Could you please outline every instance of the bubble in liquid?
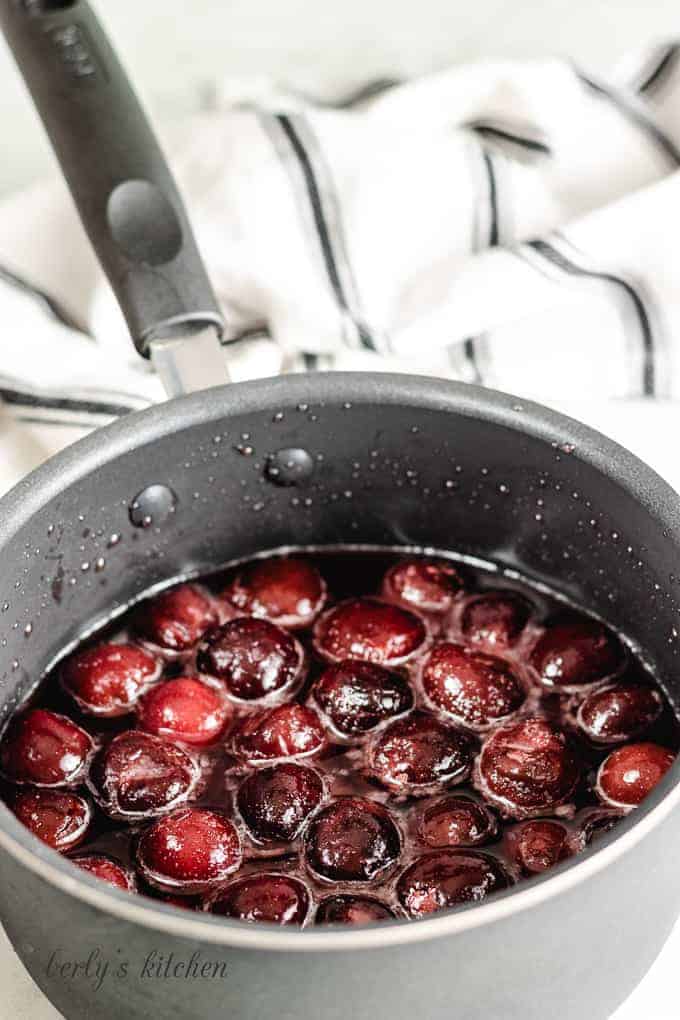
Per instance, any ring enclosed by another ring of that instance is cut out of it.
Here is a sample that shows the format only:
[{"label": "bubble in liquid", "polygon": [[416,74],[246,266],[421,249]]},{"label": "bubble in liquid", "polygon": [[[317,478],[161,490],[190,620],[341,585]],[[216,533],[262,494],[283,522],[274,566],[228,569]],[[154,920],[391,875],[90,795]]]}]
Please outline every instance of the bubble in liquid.
[{"label": "bubble in liquid", "polygon": [[[177,503],[177,497],[171,488],[163,484],[157,483],[151,485],[140,491],[129,506],[129,518],[134,527],[145,528],[163,523],[175,511]],[[114,536],[110,540],[111,544]]]}]

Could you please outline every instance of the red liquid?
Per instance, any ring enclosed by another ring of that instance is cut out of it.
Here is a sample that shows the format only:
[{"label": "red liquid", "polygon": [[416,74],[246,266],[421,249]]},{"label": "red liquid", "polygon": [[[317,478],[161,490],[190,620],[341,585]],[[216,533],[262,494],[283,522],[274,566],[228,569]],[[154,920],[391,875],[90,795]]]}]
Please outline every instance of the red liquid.
[{"label": "red liquid", "polygon": [[[613,632],[543,593],[489,570],[393,553],[343,552],[285,557],[212,575],[136,607],[63,660],[43,680],[27,706],[70,719],[94,740],[94,755],[59,743],[65,724],[11,720],[0,744],[4,799],[30,829],[74,859],[97,854],[91,873],[111,882],[120,873],[136,893],[233,918],[291,925],[375,923],[389,917],[417,917],[464,902],[479,901],[577,854],[637,805],[668,768],[679,747],[677,723],[658,686]],[[53,837],[62,803],[84,804],[79,826],[61,842]],[[108,646],[122,644],[144,651],[117,655]],[[106,656],[92,653],[106,643]]]}]

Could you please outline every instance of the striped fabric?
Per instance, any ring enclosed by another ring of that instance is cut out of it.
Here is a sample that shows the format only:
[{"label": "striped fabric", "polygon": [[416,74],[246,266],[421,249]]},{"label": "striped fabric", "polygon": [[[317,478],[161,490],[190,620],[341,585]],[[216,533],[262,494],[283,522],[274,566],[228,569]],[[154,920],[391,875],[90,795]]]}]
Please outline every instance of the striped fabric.
[{"label": "striped fabric", "polygon": [[[212,109],[196,115],[170,149],[229,325],[225,355],[236,380],[292,371],[380,369],[434,374],[489,385],[546,402],[675,397],[680,386],[680,308],[675,212],[680,206],[680,43],[651,46],[603,81],[566,61],[479,62],[410,82],[378,81],[329,105],[260,82],[256,92],[225,82]],[[11,469],[15,475],[92,428],[162,398],[158,380],[133,351],[108,287],[99,273],[61,182],[55,181],[0,203],[0,300],[5,335],[0,354],[0,395],[4,406],[2,444],[22,435],[32,453]]]}]

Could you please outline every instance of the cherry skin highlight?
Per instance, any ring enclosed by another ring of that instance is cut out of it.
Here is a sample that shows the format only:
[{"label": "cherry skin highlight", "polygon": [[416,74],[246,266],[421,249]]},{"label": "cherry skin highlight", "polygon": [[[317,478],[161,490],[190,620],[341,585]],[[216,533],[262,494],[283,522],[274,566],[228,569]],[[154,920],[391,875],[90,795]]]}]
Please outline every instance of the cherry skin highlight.
[{"label": "cherry skin highlight", "polygon": [[18,819],[37,837],[53,849],[62,852],[74,849],[85,840],[92,820],[92,809],[88,801],[80,795],[67,790],[38,789],[27,787],[21,787],[12,791],[8,796],[8,805]]},{"label": "cherry skin highlight", "polygon": [[362,925],[392,919],[396,916],[388,906],[378,900],[368,897],[348,895],[340,895],[323,899],[318,907],[315,919],[315,925]]},{"label": "cherry skin highlight", "polygon": [[270,768],[260,769],[251,773],[240,786],[237,800],[240,813],[253,838],[261,843],[276,841],[289,842],[295,839],[310,815],[320,805],[323,795],[323,782],[314,769],[295,763],[281,763]]},{"label": "cherry skin highlight", "polygon": [[450,642],[442,642],[435,645],[424,662],[421,677],[422,686],[431,704],[446,714],[455,723],[474,730],[481,731],[510,717],[523,706],[526,695],[520,679],[510,665],[495,657],[471,651]]},{"label": "cherry skin highlight", "polygon": [[137,847],[137,865],[144,880],[159,889],[190,894],[206,893],[222,884],[241,865],[241,847],[238,833],[232,821],[224,813],[204,808],[186,807],[156,821],[142,834]]},{"label": "cherry skin highlight", "polygon": [[598,772],[595,791],[604,804],[626,811],[639,805],[661,780],[674,762],[675,756],[671,751],[656,744],[647,742],[627,745],[611,752],[602,764]]},{"label": "cherry skin highlight", "polygon": [[455,847],[476,847],[488,843],[495,837],[498,827],[494,816],[484,804],[462,795],[452,795],[428,805],[422,813],[419,826],[419,835],[423,842],[432,848],[439,849]]},{"label": "cherry skin highlight", "polygon": [[247,615],[266,618],[282,627],[296,629],[309,627],[323,607],[326,596],[326,586],[318,570],[307,560],[292,558],[273,558],[254,562],[241,571],[228,586],[223,595],[234,608]]},{"label": "cherry skin highlight", "polygon": [[461,618],[461,629],[466,641],[492,651],[512,648],[520,638],[531,615],[532,607],[528,600],[515,592],[487,592],[471,600],[466,606]]},{"label": "cherry skin highlight", "polygon": [[14,718],[3,736],[0,748],[0,765],[6,778],[16,783],[26,783],[41,787],[54,787],[73,786],[85,778],[94,747],[92,739],[86,732],[67,717],[50,711],[36,708],[29,710]]},{"label": "cherry skin highlight", "polygon": [[477,761],[474,784],[487,802],[496,807],[504,815],[520,819],[541,814],[548,814],[567,803],[574,793],[579,779],[579,767],[574,754],[568,746],[564,734],[545,719],[538,717],[532,717],[498,728],[485,741]]},{"label": "cherry skin highlight", "polygon": [[414,694],[407,679],[376,664],[350,659],[328,666],[313,686],[313,697],[335,730],[344,738],[360,737],[376,729],[379,725],[396,716],[402,715],[414,706]]},{"label": "cherry skin highlight", "polygon": [[96,800],[104,811],[115,819],[129,819],[150,818],[163,813],[192,796],[198,783],[199,773],[195,761],[183,750],[153,735],[130,729],[118,735],[99,754],[93,763],[89,783]]},{"label": "cherry skin highlight", "polygon": [[102,717],[116,717],[131,712],[142,694],[160,677],[161,664],[151,653],[137,646],[126,644],[105,643],[73,654],[61,666],[61,681],[64,688],[84,713]]},{"label": "cherry skin highlight", "polygon": [[398,828],[387,810],[376,802],[356,797],[342,797],[332,802],[312,819],[305,838],[305,857],[308,867],[322,879],[338,882],[371,882],[395,864],[401,851],[401,838]]},{"label": "cherry skin highlight", "polygon": [[577,720],[580,729],[593,743],[604,744],[614,744],[629,740],[648,729],[662,713],[662,700],[657,691],[650,687],[619,683],[596,689],[585,698],[578,709]]},{"label": "cherry skin highlight", "polygon": [[141,701],[138,712],[138,723],[141,729],[160,737],[196,746],[208,746],[220,739],[226,728],[231,712],[221,692],[194,677],[179,677],[167,681],[155,687]]},{"label": "cherry skin highlight", "polygon": [[464,903],[479,902],[492,893],[505,889],[512,884],[511,878],[497,860],[482,853],[469,850],[433,852],[422,856],[403,872],[397,883],[397,892],[402,905],[410,917],[417,918]]},{"label": "cherry skin highlight", "polygon": [[468,737],[459,731],[445,725],[426,712],[417,711],[392,723],[377,736],[369,748],[368,770],[384,786],[397,793],[419,796],[436,791],[437,787],[463,782],[469,775],[472,764],[472,746]]},{"label": "cherry skin highlight", "polygon": [[400,561],[388,570],[383,580],[382,595],[387,601],[397,602],[422,612],[439,614],[448,611],[451,607],[455,598],[464,589],[464,582],[461,573],[451,562],[444,560],[436,560],[414,557]]},{"label": "cherry skin highlight", "polygon": [[554,866],[571,855],[572,851],[569,830],[560,822],[547,819],[538,819],[520,823],[507,831],[506,841],[510,856],[525,875],[536,875]]},{"label": "cherry skin highlight", "polygon": [[234,735],[233,744],[235,754],[244,761],[253,763],[305,756],[316,754],[325,746],[326,735],[318,714],[311,708],[295,704],[287,704],[247,717]]},{"label": "cherry skin highlight", "polygon": [[191,584],[183,584],[161,593],[141,605],[137,611],[135,620],[137,631],[143,638],[164,649],[173,652],[184,652],[194,647],[205,632],[218,623],[218,613],[213,603],[199,588]]},{"label": "cherry skin highlight", "polygon": [[597,621],[586,618],[560,620],[547,627],[534,646],[529,660],[540,681],[545,687],[561,691],[578,691],[590,685],[610,678],[620,672],[625,663],[625,652],[620,642],[610,631]]},{"label": "cherry skin highlight", "polygon": [[302,882],[290,876],[271,873],[248,875],[228,885],[209,905],[212,913],[249,922],[266,922],[283,926],[301,926],[307,917],[310,903],[309,893]]},{"label": "cherry skin highlight", "polygon": [[240,617],[210,631],[199,646],[197,660],[198,669],[207,675],[218,678],[224,683],[227,693],[234,698],[245,701],[261,700],[293,686],[301,681],[303,670],[303,652],[297,641],[286,631],[267,620],[245,617]]},{"label": "cherry skin highlight", "polygon": [[71,857],[71,861],[79,868],[92,876],[110,884],[117,888],[127,892],[136,892],[136,886],[134,875],[120,863],[109,857],[97,854],[85,854]]},{"label": "cherry skin highlight", "polygon": [[356,598],[340,603],[325,613],[317,622],[314,632],[316,649],[321,656],[331,662],[336,662],[346,659],[358,659],[386,666],[393,666],[403,663],[424,646],[427,636],[427,630],[422,619],[406,609],[372,598]]}]

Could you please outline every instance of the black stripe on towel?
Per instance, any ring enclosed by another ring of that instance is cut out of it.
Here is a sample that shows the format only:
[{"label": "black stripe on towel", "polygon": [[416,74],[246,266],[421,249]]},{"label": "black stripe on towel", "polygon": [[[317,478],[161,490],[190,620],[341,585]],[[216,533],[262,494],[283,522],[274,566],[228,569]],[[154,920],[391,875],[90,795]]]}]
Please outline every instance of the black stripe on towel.
[{"label": "black stripe on towel", "polygon": [[32,298],[38,303],[58,322],[62,325],[83,333],[83,328],[58,301],[46,292],[28,281],[4,265],[0,265],[0,281],[6,283],[18,291]]},{"label": "black stripe on towel", "polygon": [[636,87],[639,94],[643,94],[653,90],[662,84],[664,80],[673,69],[680,54],[680,44],[672,43],[662,48],[656,60],[651,68],[647,69]]},{"label": "black stripe on towel", "polygon": [[0,385],[0,398],[4,403],[13,407],[77,412],[89,415],[98,416],[117,417],[125,415],[137,409],[134,405],[101,401],[89,398],[79,398],[51,395],[26,390],[22,390]]},{"label": "black stripe on towel", "polygon": [[518,133],[509,126],[502,126],[480,121],[471,123],[469,127],[483,138],[511,143],[529,151],[544,155],[552,155],[552,150],[548,144],[539,139]]},{"label": "black stripe on towel", "polygon": [[643,351],[643,361],[641,387],[642,393],[647,396],[654,395],[656,386],[655,371],[655,346],[650,317],[640,294],[633,284],[628,280],[611,273],[587,269],[578,265],[569,259],[552,245],[542,240],[527,242],[528,247],[568,275],[599,280],[613,284],[628,296],[636,314]]},{"label": "black stripe on towel", "polygon": [[[358,313],[355,295],[348,292],[346,282],[350,280],[349,289],[354,291],[351,270],[345,249],[344,240],[338,230],[332,231],[324,208],[324,201],[314,165],[307,146],[303,143],[299,129],[300,119],[296,125],[289,114],[276,114],[275,118],[288,141],[302,172],[328,279],[340,310],[354,325],[358,339],[363,347],[370,350],[376,350],[376,345],[370,331]],[[326,184],[329,176],[325,173]]]},{"label": "black stripe on towel", "polygon": [[680,151],[671,139],[660,128],[643,102],[634,94],[622,91],[594,79],[575,67],[574,72],[581,83],[595,93],[605,98],[625,117],[633,124],[645,132],[650,141],[654,143],[659,150],[663,152],[674,165],[680,165]]}]

